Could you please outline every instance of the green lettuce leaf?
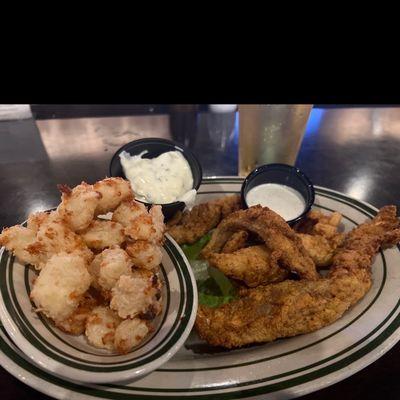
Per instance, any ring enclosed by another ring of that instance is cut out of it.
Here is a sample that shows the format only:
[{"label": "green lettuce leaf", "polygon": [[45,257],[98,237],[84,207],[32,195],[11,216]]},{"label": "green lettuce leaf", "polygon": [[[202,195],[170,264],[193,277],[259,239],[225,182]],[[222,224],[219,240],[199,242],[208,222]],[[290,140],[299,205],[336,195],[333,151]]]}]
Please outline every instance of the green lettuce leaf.
[{"label": "green lettuce leaf", "polygon": [[181,247],[186,256],[189,260],[196,260],[200,254],[201,250],[203,249],[210,239],[211,237],[211,232],[209,232],[193,244],[189,245],[184,244]]},{"label": "green lettuce leaf", "polygon": [[216,307],[229,302],[236,297],[236,288],[232,281],[216,268],[209,266],[208,261],[198,259],[201,251],[211,238],[211,233],[208,233],[192,245],[182,245],[182,248],[190,263],[195,276],[198,288],[199,304],[205,305],[209,307]]}]

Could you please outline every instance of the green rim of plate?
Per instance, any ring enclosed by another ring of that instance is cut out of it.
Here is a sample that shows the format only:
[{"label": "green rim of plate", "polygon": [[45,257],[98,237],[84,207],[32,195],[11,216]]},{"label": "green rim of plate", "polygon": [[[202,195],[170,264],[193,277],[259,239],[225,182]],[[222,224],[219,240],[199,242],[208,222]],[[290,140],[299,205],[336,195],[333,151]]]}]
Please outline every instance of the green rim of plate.
[{"label": "green rim of plate", "polygon": [[[19,366],[41,379],[60,387],[79,393],[100,398],[119,399],[169,399],[180,398],[186,391],[191,399],[222,399],[241,398],[264,395],[270,393],[295,387],[323,377],[343,369],[356,362],[381,345],[393,335],[400,326],[400,297],[395,306],[374,329],[356,343],[341,351],[325,359],[302,368],[282,374],[251,381],[223,386],[191,389],[146,388],[117,385],[104,385],[93,387],[84,386],[63,380],[44,372],[35,366],[29,363],[7,344],[5,340],[0,340],[0,348],[3,353]],[[316,187],[316,194],[345,204],[371,218],[378,212],[368,205],[328,189]],[[242,178],[207,178],[203,180],[203,185],[214,184],[237,184],[242,182]],[[379,332],[379,334],[362,347],[345,357],[319,369],[307,372],[310,369],[337,358],[366,341]],[[378,298],[383,289],[386,278],[386,263],[383,253],[381,253],[384,268],[382,282],[373,302]],[[254,388],[246,388],[246,386],[265,383],[283,377],[289,378],[277,383],[271,383]],[[166,369],[157,369],[158,373],[176,371]],[[289,376],[301,372],[305,372],[304,374],[294,377]],[[198,392],[217,391],[221,392],[199,394]],[[176,370],[177,374],[186,372],[187,370]],[[237,193],[236,191],[228,192],[223,190],[223,193]],[[118,388],[119,392],[109,390]],[[400,245],[396,246],[400,252]],[[2,329],[3,333],[7,336],[6,332]],[[380,333],[379,330],[384,327]]]},{"label": "green rim of plate", "polygon": [[[14,258],[5,250],[2,255],[0,262],[0,289],[6,310],[27,341],[39,351],[54,360],[64,365],[81,370],[103,373],[115,372],[140,368],[166,354],[180,339],[190,319],[194,303],[194,294],[190,275],[185,261],[179,251],[173,244],[170,239],[166,238],[164,248],[168,254],[176,270],[179,283],[179,308],[173,323],[169,331],[156,347],[138,357],[119,362],[104,362],[88,361],[83,358],[78,358],[64,352],[47,341],[31,324],[24,314],[15,294],[12,277],[12,272],[14,265]],[[166,313],[158,329],[164,325]],[[58,338],[58,336],[49,329],[48,332]],[[168,291],[167,308],[170,302]],[[29,282],[25,281],[25,285],[29,285]],[[27,273],[24,278],[27,279]]]}]

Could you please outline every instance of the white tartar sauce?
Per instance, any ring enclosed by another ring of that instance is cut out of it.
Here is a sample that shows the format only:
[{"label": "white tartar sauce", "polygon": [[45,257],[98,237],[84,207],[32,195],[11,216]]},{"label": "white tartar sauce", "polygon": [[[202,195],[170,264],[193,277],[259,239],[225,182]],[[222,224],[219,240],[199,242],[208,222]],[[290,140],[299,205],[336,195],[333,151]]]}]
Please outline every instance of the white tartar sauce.
[{"label": "white tartar sauce", "polygon": [[141,157],[148,151],[140,153],[142,154],[132,156],[128,153],[124,151],[120,155],[120,160],[126,178],[131,182],[132,188],[135,194],[135,198],[141,201],[154,204],[164,204],[179,201],[184,201],[189,207],[194,201],[196,192],[193,188],[193,178],[190,166],[180,151],[170,151],[162,154],[157,157],[150,159]]},{"label": "white tartar sauce", "polygon": [[273,183],[268,183],[266,184],[262,184],[251,189],[246,196],[246,201],[249,206],[259,205],[270,208],[287,221],[289,221],[299,216],[305,210],[305,201],[301,194],[297,190],[285,185]]}]

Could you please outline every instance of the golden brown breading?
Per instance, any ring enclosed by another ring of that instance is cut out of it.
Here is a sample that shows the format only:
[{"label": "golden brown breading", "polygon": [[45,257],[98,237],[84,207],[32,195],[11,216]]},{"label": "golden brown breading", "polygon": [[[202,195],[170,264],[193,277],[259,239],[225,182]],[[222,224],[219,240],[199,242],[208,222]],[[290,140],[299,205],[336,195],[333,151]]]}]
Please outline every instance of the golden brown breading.
[{"label": "golden brown breading", "polygon": [[342,215],[338,212],[334,212],[330,214],[325,214],[319,211],[311,210],[306,216],[306,217],[294,226],[294,230],[300,233],[320,235],[328,239],[334,236],[338,233],[338,229],[342,218]]},{"label": "golden brown breading", "polygon": [[340,266],[340,269],[334,267],[329,274],[336,275],[347,271],[351,271],[357,268],[369,268],[372,262],[373,257],[380,247],[387,247],[392,246],[400,241],[400,224],[399,220],[396,216],[396,206],[384,206],[379,212],[375,218],[362,224],[347,234],[343,245],[333,259],[333,266]]},{"label": "golden brown breading", "polygon": [[329,214],[325,214],[319,211],[311,210],[306,217],[293,228],[296,231],[300,233],[298,235],[302,241],[303,245],[306,249],[315,263],[317,267],[327,267],[332,263],[333,257],[338,246],[342,245],[344,240],[345,235],[339,232],[339,227],[342,217],[341,213],[335,212]]},{"label": "golden brown breading", "polygon": [[84,296],[85,292],[89,289],[91,282],[91,276],[87,270],[85,260],[79,255],[62,252],[54,255],[50,258],[35,281],[30,296],[39,311],[43,313],[57,323],[64,321],[74,313]]},{"label": "golden brown breading", "polygon": [[221,219],[240,208],[240,196],[236,195],[228,196],[197,205],[190,211],[179,212],[168,222],[167,227],[168,233],[176,240],[178,244],[192,244],[198,240],[212,229],[217,226]]},{"label": "golden brown breading", "polygon": [[278,265],[278,260],[281,254],[280,252],[274,252],[271,254],[264,245],[258,245],[240,249],[232,253],[211,253],[207,259],[211,265],[222,271],[226,276],[243,281],[248,287],[253,287],[264,284],[283,281],[289,275],[288,271]]},{"label": "golden brown breading", "polygon": [[225,218],[213,232],[211,239],[202,252],[202,256],[207,258],[210,253],[219,253],[234,232],[241,230],[245,230],[259,236],[264,242],[267,248],[272,252],[277,251],[281,252],[281,256],[280,260],[283,266],[289,270],[297,273],[301,278],[308,279],[318,279],[319,276],[317,272],[313,261],[302,244],[301,240],[291,228],[287,224],[282,217],[266,207],[255,206],[245,210],[236,211]]},{"label": "golden brown breading", "polygon": [[183,244],[187,243],[191,244],[195,242],[212,229],[219,223],[221,214],[221,207],[206,203],[204,203],[193,207],[192,211],[185,211],[182,215],[181,221],[173,226],[167,225],[167,232],[176,240],[178,244]]},{"label": "golden brown breading", "polygon": [[248,235],[247,231],[239,231],[234,233],[228,241],[227,241],[222,249],[221,253],[232,253],[244,247],[245,247],[246,243],[247,240],[249,235]]},{"label": "golden brown breading", "polygon": [[57,185],[62,194],[61,198],[62,200],[57,209],[58,213],[68,226],[72,230],[75,232],[87,228],[94,217],[95,211],[101,197],[100,193],[94,190],[93,186],[83,182],[72,189],[65,185]]},{"label": "golden brown breading", "polygon": [[339,234],[335,237],[336,241],[329,240],[323,236],[319,235],[303,234],[299,233],[298,236],[301,240],[304,247],[309,254],[312,259],[317,267],[325,267],[331,264],[337,247],[341,242],[336,239],[341,239],[341,241],[344,239],[344,235]]},{"label": "golden brown breading", "polygon": [[62,252],[80,254],[88,264],[94,256],[79,235],[70,230],[63,220],[61,220],[56,212],[50,213],[41,213],[35,214],[28,221],[28,225],[32,228],[26,228],[18,225],[4,229],[0,236],[0,244],[5,246],[9,250],[22,262],[31,264],[37,269],[41,269],[53,255]]},{"label": "golden brown breading", "polygon": [[237,211],[241,209],[241,200],[239,195],[228,195],[230,196],[226,196],[213,200],[210,201],[211,204],[221,206],[221,219],[226,217],[233,212]]},{"label": "golden brown breading", "polygon": [[112,221],[99,219],[94,219],[90,224],[85,230],[79,233],[79,234],[88,247],[92,249],[99,250],[116,245],[121,245],[125,240],[124,231],[124,227],[120,223]]},{"label": "golden brown breading", "polygon": [[371,286],[371,276],[370,267],[373,257],[382,245],[387,245],[386,239],[390,238],[390,244],[399,239],[398,235],[399,221],[396,217],[396,208],[392,206],[383,208],[373,220],[361,225],[348,234],[344,244],[334,258],[333,266],[327,277],[314,281],[287,281],[240,291],[240,298],[217,308],[199,307],[196,323],[196,328],[200,336],[210,344],[229,348],[242,346],[250,343],[271,341],[278,338],[293,336],[314,331],[332,323],[342,316],[345,311],[359,301],[367,292]]},{"label": "golden brown breading", "polygon": [[125,249],[132,261],[135,267],[145,268],[151,270],[155,269],[161,263],[162,259],[162,255],[161,246],[145,241],[138,241],[132,242],[128,242]]},{"label": "golden brown breading", "polygon": [[37,269],[40,269],[40,266],[44,261],[39,253],[34,253],[27,250],[28,247],[34,245],[36,242],[36,234],[34,230],[20,226],[16,225],[8,228],[4,228],[0,235],[0,246],[4,246],[10,251],[18,258],[20,262],[30,264],[36,266]]},{"label": "golden brown breading", "polygon": [[[246,294],[242,297],[220,307],[210,308],[200,305],[198,311],[196,322],[196,329],[200,336],[210,344],[229,348],[238,347],[251,343],[266,342],[279,338],[293,336],[314,331],[335,321],[354,303],[364,296],[370,286],[370,280],[366,280],[365,284],[360,284],[358,279],[354,276],[347,275],[341,278],[333,280],[325,279],[314,281],[295,281],[287,280],[279,283],[248,289]],[[363,270],[364,275],[368,274]]]},{"label": "golden brown breading", "polygon": [[112,220],[119,223],[124,226],[124,234],[130,238],[130,240],[146,240],[153,243],[162,244],[164,237],[164,218],[161,207],[160,205],[153,205],[148,211],[144,204],[133,200],[124,200],[113,213]]},{"label": "golden brown breading", "polygon": [[70,317],[65,320],[57,322],[56,326],[64,332],[75,335],[79,335],[85,332],[86,322],[93,308],[97,306],[101,303],[99,296],[95,296],[88,292],[86,292],[78,307]]},{"label": "golden brown breading", "polygon": [[107,178],[97,182],[93,186],[95,191],[101,194],[101,198],[99,200],[95,211],[95,215],[101,214],[105,214],[108,212],[113,211],[119,206],[122,201],[127,200],[133,198],[133,194],[130,182],[119,177],[114,177],[112,178]]}]

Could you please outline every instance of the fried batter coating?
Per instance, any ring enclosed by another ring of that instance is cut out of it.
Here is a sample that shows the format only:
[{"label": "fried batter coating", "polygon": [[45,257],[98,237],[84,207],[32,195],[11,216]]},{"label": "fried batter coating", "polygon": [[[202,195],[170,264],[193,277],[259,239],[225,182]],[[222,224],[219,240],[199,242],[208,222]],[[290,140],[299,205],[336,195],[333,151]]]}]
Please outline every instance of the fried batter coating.
[{"label": "fried batter coating", "polygon": [[8,250],[12,251],[21,262],[33,265],[36,269],[40,270],[53,255],[60,252],[75,253],[81,255],[88,263],[93,258],[93,254],[87,247],[81,238],[69,229],[63,221],[59,219],[57,213],[54,212],[50,213],[42,213],[34,214],[28,223],[31,228],[26,228],[18,225],[4,229],[0,237],[0,244],[5,246]]},{"label": "fried batter coating", "polygon": [[31,229],[17,225],[9,228],[4,228],[0,236],[0,245],[5,247],[5,248],[13,253],[20,261],[20,262],[30,264],[36,266],[39,270],[39,266],[43,261],[38,253],[34,253],[27,250],[28,247],[33,245],[36,241],[36,233]]},{"label": "fried batter coating", "polygon": [[77,309],[73,312],[71,316],[64,320],[56,323],[57,327],[64,332],[69,334],[78,335],[83,334],[85,331],[87,318],[89,317],[93,308],[99,305],[99,300],[93,296],[88,292],[86,292]]},{"label": "fried batter coating", "polygon": [[98,348],[102,348],[110,350],[114,350],[114,339],[117,326],[120,324],[121,320],[115,312],[104,306],[100,306],[93,309],[87,319],[85,334],[89,343]]},{"label": "fried batter coating", "polygon": [[168,227],[168,233],[176,240],[178,244],[183,244],[187,243],[191,244],[195,242],[212,229],[219,223],[221,215],[221,207],[207,203],[203,203],[193,207],[191,211],[185,211],[182,215],[182,217],[179,223]]},{"label": "fried batter coating", "polygon": [[328,239],[338,234],[338,230],[342,217],[342,215],[338,212],[334,212],[330,214],[325,214],[322,212],[315,210],[311,210],[306,216],[305,218],[295,225],[294,230],[300,233],[309,234],[319,235],[323,236]]},{"label": "fried batter coating", "polygon": [[235,232],[225,244],[222,249],[221,253],[232,253],[244,247],[245,247],[246,243],[247,240],[249,235],[248,235],[247,231],[237,231],[239,232]]},{"label": "fried batter coating", "polygon": [[134,200],[130,200],[128,201],[123,201],[113,214],[112,220],[118,222],[124,226],[124,231],[125,235],[129,236],[131,240],[146,240],[155,243],[161,243],[163,239],[164,230],[163,215],[161,210],[161,206],[153,205],[148,213],[145,205]]},{"label": "fried batter coating", "polygon": [[84,231],[80,232],[80,235],[88,247],[92,249],[99,250],[116,245],[121,245],[125,241],[124,230],[123,226],[117,222],[98,219],[94,219],[90,224]]},{"label": "fried batter coating", "polygon": [[[360,274],[359,278],[355,276],[347,276],[334,280],[323,279],[315,281],[295,281],[287,280],[279,283],[248,289],[247,294],[237,300],[217,308],[208,308],[204,306],[199,306],[196,323],[196,328],[200,336],[212,345],[221,346],[229,348],[238,347],[251,343],[272,341],[278,338],[292,336],[317,330],[337,320],[353,304],[363,297],[370,287],[371,282],[367,278],[367,273],[364,269]],[[360,283],[363,279],[365,279],[365,283]]]},{"label": "fried batter coating", "polygon": [[65,185],[58,185],[59,188],[62,193],[61,202],[58,207],[57,211],[60,216],[73,231],[78,231],[87,228],[94,217],[95,211],[101,198],[101,194],[99,192],[95,191],[93,186],[83,182],[72,189]]},{"label": "fried batter coating", "polygon": [[326,238],[320,235],[298,234],[298,235],[301,240],[304,247],[309,254],[312,259],[317,267],[324,267],[328,266],[332,263],[333,257],[337,246],[332,246]]},{"label": "fried batter coating", "polygon": [[95,191],[101,194],[101,197],[97,204],[95,211],[95,215],[104,214],[115,210],[119,206],[122,201],[131,199],[133,196],[132,188],[131,187],[130,182],[119,177],[112,178],[107,178],[95,183],[93,187]]},{"label": "fried batter coating", "polygon": [[240,208],[240,196],[236,195],[232,195],[194,206],[191,211],[186,210],[185,212],[179,214],[168,223],[168,233],[176,240],[178,244],[192,244],[198,240],[212,229],[217,226],[221,219]]},{"label": "fried batter coating", "polygon": [[162,257],[162,252],[160,246],[146,241],[140,241],[128,242],[126,246],[126,251],[130,256],[134,266],[151,270],[155,269],[161,263]]},{"label": "fried batter coating", "polygon": [[[48,221],[50,215],[48,212],[35,212],[37,213],[30,214],[27,221],[27,228],[32,230],[36,233],[39,229],[42,224],[43,223]],[[56,216],[54,212],[52,213],[51,214],[53,219]]]},{"label": "fried batter coating", "polygon": [[[394,243],[400,239],[399,230],[399,221],[396,217],[396,207],[383,207],[374,219],[359,226],[348,234],[343,245],[334,257],[333,265],[327,277],[312,281],[303,280],[297,281],[286,281],[241,291],[241,298],[217,308],[199,307],[196,323],[196,328],[200,336],[211,344],[230,348],[242,346],[249,343],[266,342],[279,338],[293,336],[314,331],[332,323],[342,316],[344,312],[359,301],[371,287],[371,274],[370,267],[374,256],[381,246]],[[385,242],[388,237],[391,242]]]},{"label": "fried batter coating", "polygon": [[[27,227],[17,226],[5,229],[0,235],[0,243],[15,254],[22,262],[31,264],[41,271],[34,282],[30,296],[38,311],[51,319],[59,329],[66,333],[77,335],[85,333],[90,343],[97,347],[126,353],[142,341],[152,329],[151,320],[161,312],[161,282],[153,271],[160,264],[162,256],[161,247],[163,243],[165,227],[161,206],[153,206],[148,211],[144,205],[133,200],[133,193],[129,182],[119,178],[108,178],[91,185],[84,182],[72,189],[64,185],[59,186],[63,198],[56,211],[34,213],[28,216]],[[112,221],[96,218],[97,214],[103,214],[115,210]],[[120,247],[126,243],[132,258]],[[135,318],[122,321],[118,313],[125,318]],[[97,253],[103,251],[95,257],[89,247]],[[110,300],[112,305],[117,312],[110,308]]]},{"label": "fried batter coating", "polygon": [[266,207],[254,206],[246,210],[236,211],[223,220],[213,232],[211,239],[202,251],[203,257],[208,258],[209,254],[214,253],[219,253],[225,244],[234,233],[241,230],[245,230],[256,234],[264,241],[267,248],[270,252],[279,251],[281,254],[280,261],[282,265],[290,271],[296,272],[301,278],[313,280],[319,277],[313,261],[302,244],[300,239],[295,233],[287,224],[282,217]]},{"label": "fried batter coating", "polygon": [[220,206],[221,208],[221,219],[226,217],[233,212],[237,211],[241,209],[241,200],[239,195],[228,195],[230,196],[225,196],[209,202],[213,205]]},{"label": "fried batter coating", "polygon": [[91,281],[91,277],[87,270],[85,260],[78,255],[62,252],[51,257],[44,267],[35,281],[30,295],[38,310],[57,323],[65,320],[70,317],[77,308],[84,294],[89,288]]},{"label": "fried batter coating", "polygon": [[105,250],[94,258],[88,269],[93,279],[92,286],[102,291],[102,294],[107,296],[107,292],[110,292],[112,288],[116,285],[121,275],[128,274],[131,272],[132,262],[127,253],[122,249],[117,246]]},{"label": "fried batter coating", "polygon": [[330,274],[335,276],[344,272],[362,268],[368,269],[371,263],[373,257],[380,247],[385,248],[395,245],[400,241],[400,224],[399,220],[396,216],[396,206],[386,206],[381,208],[376,217],[369,221],[362,224],[347,234],[343,245],[334,257],[333,262],[334,266],[340,266],[341,268],[331,269]]},{"label": "fried batter coating", "polygon": [[302,221],[297,224],[294,228],[299,233],[298,235],[307,251],[315,263],[317,267],[325,267],[331,264],[335,253],[338,246],[342,244],[344,240],[344,234],[338,231],[342,216],[340,213],[336,212],[330,214],[326,214],[312,209]]},{"label": "fried batter coating", "polygon": [[282,281],[287,278],[289,272],[279,266],[278,261],[281,255],[280,251],[271,253],[264,245],[257,245],[238,250],[232,253],[211,253],[207,259],[211,265],[217,268],[229,277],[243,281],[247,286],[252,287],[264,284]]},{"label": "fried batter coating", "polygon": [[144,321],[138,318],[134,318],[132,319],[127,319],[121,322],[116,329],[115,333],[114,344],[115,348],[120,354],[124,354],[129,352],[133,348],[139,344],[140,344],[150,331],[147,321]]},{"label": "fried batter coating", "polygon": [[153,319],[161,310],[161,305],[160,301],[161,295],[161,286],[158,277],[150,271],[143,269],[134,269],[132,273],[121,276],[112,290],[112,296],[110,304],[110,308],[116,311],[121,318],[133,318],[138,316],[145,319]]},{"label": "fried batter coating", "polygon": [[[74,253],[78,254],[84,258],[87,264],[94,258],[92,253],[88,248],[81,237],[69,229],[67,225],[63,221],[56,218],[57,213],[53,212],[48,215],[48,219],[43,221],[40,225],[36,237],[36,241],[31,245],[26,248],[30,253],[39,255],[45,262],[52,256],[61,252]],[[42,265],[35,265],[39,269]]]}]

